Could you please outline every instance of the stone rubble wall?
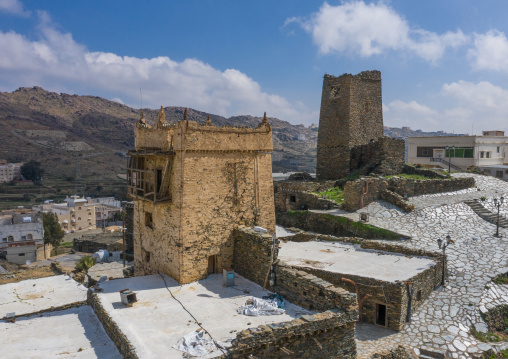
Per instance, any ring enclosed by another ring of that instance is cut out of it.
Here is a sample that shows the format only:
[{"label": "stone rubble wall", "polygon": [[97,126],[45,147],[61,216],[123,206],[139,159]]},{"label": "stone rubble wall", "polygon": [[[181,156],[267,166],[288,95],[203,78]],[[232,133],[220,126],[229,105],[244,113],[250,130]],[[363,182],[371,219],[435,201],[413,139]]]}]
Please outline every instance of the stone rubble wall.
[{"label": "stone rubble wall", "polygon": [[[45,313],[60,311],[66,310],[71,308],[80,307],[87,304],[87,302],[85,301],[79,301],[77,302],[69,303],[67,304],[40,310],[38,311],[27,313],[16,315],[15,314],[15,318],[20,318],[33,316]],[[0,320],[6,320],[7,318],[5,315],[4,317],[0,317]]]},{"label": "stone rubble wall", "polygon": [[379,228],[371,225],[355,221],[345,217],[336,216],[325,213],[319,213],[308,211],[292,211],[288,212],[278,212],[276,219],[278,225],[288,228],[293,227],[312,232],[340,237],[344,236],[349,237],[360,237],[370,239],[381,239],[398,240],[402,238],[406,238],[406,236],[384,229]]},{"label": "stone rubble wall", "polygon": [[473,187],[476,185],[473,177],[445,179],[413,180],[401,177],[393,177],[388,179],[379,177],[365,177],[360,179],[346,183],[344,190],[344,209],[351,211],[355,211],[364,207],[370,203],[381,198],[381,193],[386,190],[389,190],[403,196],[404,195],[409,197],[422,195],[455,191]]},{"label": "stone rubble wall", "polygon": [[[251,281],[263,286],[270,267],[272,248],[274,242],[271,234],[267,233],[259,233],[248,227],[240,227],[233,232],[234,240],[233,269],[237,273]],[[275,250],[273,254],[273,262],[277,261],[277,251]],[[275,249],[279,244],[279,240],[275,237]]]},{"label": "stone rubble wall", "polygon": [[435,171],[427,169],[421,168],[417,168],[414,166],[406,164],[405,163],[402,169],[402,173],[411,174],[415,174],[425,176],[431,178],[445,179],[449,178],[447,175],[439,173]]},{"label": "stone rubble wall", "polygon": [[406,212],[412,212],[414,209],[414,205],[410,204],[400,195],[387,189],[380,193],[380,199],[381,199],[387,202],[395,205],[401,209]]},{"label": "stone rubble wall", "polygon": [[377,353],[371,356],[370,359],[418,359],[418,356],[411,350],[409,350],[399,345],[398,347],[393,349],[388,352],[384,353]]},{"label": "stone rubble wall", "polygon": [[376,174],[391,175],[401,173],[405,160],[405,144],[404,140],[387,137],[382,137],[373,142],[356,146],[351,148],[350,161],[350,173],[358,171],[361,175]]},{"label": "stone rubble wall", "polygon": [[[275,211],[282,211],[308,209],[329,209],[338,207],[340,205],[331,200],[326,199],[312,192],[322,192],[334,187],[334,181],[278,181],[274,183]],[[291,196],[294,196],[295,201],[291,201]]]},{"label": "stone rubble wall", "polygon": [[304,359],[325,358],[339,358],[352,359],[356,358],[355,323],[348,321],[344,314],[327,311],[325,312],[306,316],[287,322],[264,325],[258,327],[245,330],[237,334],[237,338],[233,342],[232,347],[228,348],[228,353],[219,358],[260,358],[273,359],[300,358]]},{"label": "stone rubble wall", "polygon": [[87,302],[93,309],[100,322],[102,323],[104,329],[125,359],[139,359],[134,347],[113,319],[112,319],[104,308],[97,294],[92,291],[90,288],[87,293]]},{"label": "stone rubble wall", "polygon": [[489,310],[483,314],[485,320],[488,324],[490,330],[505,331],[508,327],[508,305],[500,305],[493,308]]}]

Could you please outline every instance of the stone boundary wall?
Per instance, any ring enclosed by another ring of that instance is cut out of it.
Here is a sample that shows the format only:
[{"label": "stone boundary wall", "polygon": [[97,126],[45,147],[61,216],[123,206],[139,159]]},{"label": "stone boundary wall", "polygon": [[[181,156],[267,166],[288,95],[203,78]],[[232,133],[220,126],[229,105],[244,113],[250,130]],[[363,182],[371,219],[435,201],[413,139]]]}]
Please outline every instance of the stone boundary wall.
[{"label": "stone boundary wall", "polygon": [[415,174],[425,176],[431,178],[446,179],[450,178],[450,177],[444,174],[439,173],[435,171],[427,169],[419,168],[406,164],[405,163],[402,169],[402,173],[409,174]]},{"label": "stone boundary wall", "polygon": [[364,207],[370,203],[381,198],[381,193],[387,189],[402,196],[414,196],[455,191],[473,187],[475,186],[474,178],[470,177],[462,178],[417,180],[400,177],[393,177],[388,179],[380,177],[366,177],[346,183],[344,187],[344,201],[343,208],[349,211],[355,211]]},{"label": "stone boundary wall", "polygon": [[347,315],[331,311],[304,316],[293,321],[270,324],[244,330],[238,334],[232,345],[228,350],[228,353],[219,358],[251,358],[251,354],[255,358],[277,359],[296,358],[308,359],[321,358],[339,358],[352,359],[356,358],[355,323],[348,320]]},{"label": "stone boundary wall", "polygon": [[411,350],[405,348],[399,345],[397,348],[392,349],[388,352],[384,353],[377,353],[371,356],[370,359],[418,359],[418,356]]},{"label": "stone boundary wall", "polygon": [[[79,307],[87,304],[87,302],[85,301],[77,301],[79,302],[75,302],[55,307],[52,307],[38,311],[16,315],[15,314],[15,318],[19,318],[28,317],[45,313],[60,311],[66,310],[72,308]],[[0,318],[0,320],[6,320],[6,316]]]},{"label": "stone boundary wall", "polygon": [[[233,269],[239,274],[251,281],[263,286],[270,266],[270,260],[273,242],[273,238],[271,234],[267,233],[259,233],[250,228],[242,226],[234,230],[233,234],[234,242]],[[277,261],[277,250],[275,250],[273,256],[273,262]],[[279,245],[279,240],[275,237],[275,248]]]},{"label": "stone boundary wall", "polygon": [[500,305],[493,308],[489,310],[483,314],[485,320],[488,324],[490,330],[502,331],[506,330],[507,326],[508,318],[508,304],[503,304],[505,305]]},{"label": "stone boundary wall", "polygon": [[382,191],[380,194],[380,199],[392,204],[395,205],[401,209],[406,212],[412,212],[414,209],[414,205],[410,204],[400,195],[387,189],[387,190]]},{"label": "stone boundary wall", "polygon": [[133,346],[125,335],[103,307],[98,295],[89,289],[87,293],[87,302],[93,309],[100,322],[102,323],[104,329],[119,351],[125,359],[137,359],[139,358]]},{"label": "stone boundary wall", "polygon": [[[278,181],[274,183],[274,191],[275,207],[276,211],[282,211],[308,209],[329,209],[338,207],[339,204],[331,200],[323,198],[315,193],[312,192],[322,192],[334,187],[335,183],[334,181]],[[291,196],[294,196],[294,201],[291,201]]]},{"label": "stone boundary wall", "polygon": [[277,224],[284,227],[292,227],[299,228],[305,231],[309,231],[327,235],[342,237],[342,236],[351,237],[360,237],[370,239],[379,239],[398,240],[407,238],[407,236],[360,222],[357,222],[345,217],[336,216],[325,213],[318,213],[307,211],[291,211],[289,212],[281,212],[277,213],[276,220]]}]

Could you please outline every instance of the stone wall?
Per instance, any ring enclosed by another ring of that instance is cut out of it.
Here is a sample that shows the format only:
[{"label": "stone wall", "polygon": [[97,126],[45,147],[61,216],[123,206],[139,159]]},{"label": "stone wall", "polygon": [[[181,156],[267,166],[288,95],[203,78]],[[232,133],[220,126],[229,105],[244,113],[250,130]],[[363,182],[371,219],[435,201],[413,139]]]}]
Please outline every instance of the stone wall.
[{"label": "stone wall", "polygon": [[[259,233],[248,227],[240,227],[234,231],[234,245],[233,268],[237,273],[250,280],[262,286],[263,286],[270,268],[273,245],[278,246],[279,241],[268,233]],[[273,250],[273,262],[277,261],[277,251]]]},{"label": "stone wall", "polygon": [[[401,177],[392,177],[388,179],[380,177],[365,177],[354,181],[347,182],[344,188],[344,209],[351,211],[355,211],[364,207],[370,203],[381,198],[382,194],[385,190],[389,190],[399,195],[408,197],[429,194],[456,191],[468,188],[474,187],[475,183],[474,178],[471,177],[463,178],[418,180]],[[385,194],[386,198],[396,201],[395,197]]]},{"label": "stone wall", "polygon": [[275,211],[282,211],[308,209],[330,209],[338,207],[339,204],[331,200],[326,199],[312,192],[322,192],[334,187],[334,181],[279,181],[274,183]]},{"label": "stone wall", "polygon": [[353,147],[367,144],[383,136],[382,94],[381,89],[381,73],[377,71],[365,71],[356,75],[346,74],[337,77],[326,74],[323,81],[317,149],[317,175],[319,179],[338,179],[348,176],[350,171],[350,151]]},{"label": "stone wall", "polygon": [[93,293],[92,289],[89,289],[87,293],[87,302],[93,309],[97,317],[108,335],[125,359],[139,359],[134,347],[123,333],[104,308],[97,294]]},{"label": "stone wall", "polygon": [[439,173],[435,171],[427,169],[421,168],[417,168],[414,166],[406,164],[405,163],[402,169],[402,173],[410,174],[414,174],[421,175],[426,177],[433,178],[446,179],[450,177],[445,174]]},{"label": "stone wall", "polygon": [[300,358],[304,359],[325,358],[338,358],[351,359],[356,358],[355,323],[347,321],[344,314],[331,311],[306,316],[287,322],[264,325],[255,328],[251,328],[238,333],[232,345],[228,350],[228,354],[221,356],[221,358],[260,358],[273,359]]},{"label": "stone wall", "polygon": [[386,190],[380,192],[380,199],[397,206],[401,209],[406,212],[410,212],[414,210],[414,205],[410,204],[400,195],[387,189]]},{"label": "stone wall", "polygon": [[[51,312],[62,311],[68,309],[82,306],[87,304],[87,302],[85,301],[80,301],[76,302],[70,303],[67,304],[54,307],[53,306],[49,308],[36,311],[28,313],[15,315],[15,318],[20,318],[33,316],[45,313]],[[6,316],[2,317],[0,317],[0,320],[6,320]]]},{"label": "stone wall", "polygon": [[380,228],[361,222],[357,222],[345,217],[336,216],[325,213],[318,213],[307,211],[290,211],[288,212],[281,212],[277,213],[277,224],[287,228],[293,227],[312,232],[340,237],[345,236],[352,237],[350,236],[372,239],[381,239],[398,240],[408,237],[385,229]]},{"label": "stone wall", "polygon": [[390,175],[401,173],[405,160],[405,144],[404,140],[387,137],[381,137],[376,141],[366,144],[356,146],[351,148],[350,161],[350,173],[358,171],[361,175],[375,174]]},{"label": "stone wall", "polygon": [[484,320],[488,323],[490,331],[494,330],[499,331],[505,331],[508,327],[508,305],[499,305],[487,311],[484,315]]}]

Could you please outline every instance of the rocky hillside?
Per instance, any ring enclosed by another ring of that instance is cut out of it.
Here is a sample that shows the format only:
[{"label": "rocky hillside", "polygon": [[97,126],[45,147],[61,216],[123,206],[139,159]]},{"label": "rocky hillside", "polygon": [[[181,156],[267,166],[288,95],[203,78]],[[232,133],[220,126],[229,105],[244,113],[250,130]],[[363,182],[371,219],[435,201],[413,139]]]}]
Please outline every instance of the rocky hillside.
[{"label": "rocky hillside", "polygon": [[[140,110],[98,97],[61,94],[47,91],[39,87],[21,88],[11,93],[0,93],[0,157],[11,162],[22,162],[32,159],[41,161],[46,171],[46,177],[64,179],[71,183],[79,168],[85,185],[99,181],[118,180],[117,174],[125,172],[125,152],[134,147],[133,127],[140,116]],[[275,118],[268,118],[273,128],[274,141],[273,172],[302,170],[314,173],[318,126],[293,125]],[[230,125],[255,127],[262,117],[240,116],[226,118],[211,114],[211,121],[218,126]],[[413,131],[407,127],[402,129],[392,128],[385,128],[385,133],[393,137],[403,137],[427,134],[420,131]],[[165,107],[168,122],[174,122],[183,118],[183,107]],[[208,114],[190,108],[188,112],[189,119],[201,123],[205,121]],[[151,124],[156,120],[158,110],[144,109],[145,117]],[[442,136],[446,133],[435,133]]]}]

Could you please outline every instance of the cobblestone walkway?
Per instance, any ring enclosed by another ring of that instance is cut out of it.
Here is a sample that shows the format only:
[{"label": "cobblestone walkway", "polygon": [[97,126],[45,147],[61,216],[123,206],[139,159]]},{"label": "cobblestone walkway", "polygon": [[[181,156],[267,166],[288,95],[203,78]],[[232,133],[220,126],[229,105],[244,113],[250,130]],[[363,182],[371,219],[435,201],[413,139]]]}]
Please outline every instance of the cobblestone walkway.
[{"label": "cobblestone walkway", "polygon": [[[410,198],[409,202],[415,205],[415,212],[405,213],[389,204],[381,202],[372,203],[358,212],[369,212],[371,224],[403,234],[409,235],[413,239],[402,242],[405,246],[438,251],[436,239],[449,235],[456,243],[449,246],[446,252],[448,256],[449,283],[444,287],[437,288],[413,316],[411,323],[407,323],[402,331],[397,333],[370,325],[359,324],[357,334],[359,358],[367,358],[376,353],[395,347],[400,344],[410,348],[430,347],[443,351],[448,350],[454,358],[470,358],[476,353],[489,349],[492,345],[477,341],[470,333],[471,327],[475,325],[479,328],[485,325],[480,315],[480,308],[484,310],[495,304],[508,304],[508,286],[497,286],[490,281],[493,277],[508,270],[508,229],[500,229],[501,238],[494,237],[495,226],[478,217],[463,201],[486,196],[488,209],[493,197],[508,196],[508,183],[495,178],[466,174],[458,174],[455,176],[474,176],[477,188],[442,194],[427,195]],[[506,215],[508,205],[506,201],[501,213]],[[356,218],[359,213],[352,213],[345,216]],[[508,343],[497,344],[501,348],[508,347]]]}]

